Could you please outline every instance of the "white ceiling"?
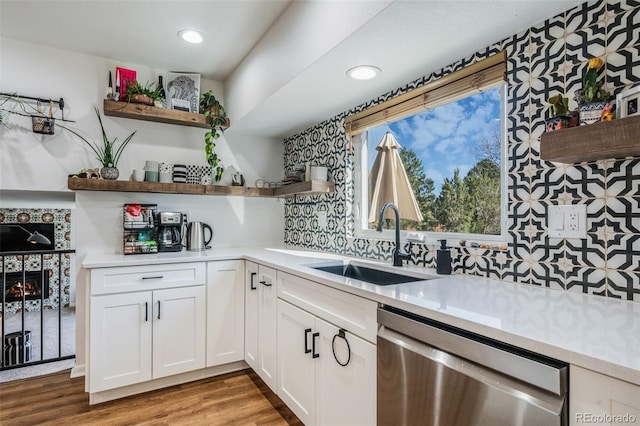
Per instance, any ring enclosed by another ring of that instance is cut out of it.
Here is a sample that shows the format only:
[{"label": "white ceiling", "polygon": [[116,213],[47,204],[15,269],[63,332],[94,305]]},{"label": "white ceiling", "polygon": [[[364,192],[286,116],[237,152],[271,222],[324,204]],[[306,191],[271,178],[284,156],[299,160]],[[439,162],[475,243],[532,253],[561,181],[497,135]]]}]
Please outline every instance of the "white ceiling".
[{"label": "white ceiling", "polygon": [[[385,0],[295,0],[298,9],[320,2],[325,9],[335,7],[335,19],[340,22],[340,40],[332,42],[330,49],[318,50],[317,57],[306,58],[306,66],[292,72],[282,67],[303,53],[301,49],[285,51],[291,57],[278,57],[273,69],[263,71],[276,81],[278,75],[287,77],[249,103],[249,109],[234,104],[228,111],[243,111],[235,116],[230,114],[232,125],[228,132],[234,132],[279,137],[287,136],[401,86],[491,44],[540,22],[582,2],[578,0],[491,0],[485,1]],[[0,0],[0,32],[1,36],[167,70],[199,73],[208,78],[226,83],[225,95],[234,89],[231,85],[242,80],[234,78],[234,72],[251,63],[251,58],[281,51],[265,49],[264,39],[277,40],[272,32],[284,32],[278,22],[292,2],[288,0],[116,1]],[[305,35],[309,40],[330,38],[338,32],[335,27],[312,21],[314,14],[300,14],[297,31],[315,31]],[[345,70],[360,63],[378,65],[383,71],[379,78],[371,81],[354,81],[346,78]],[[182,28],[198,29],[207,36],[202,45],[187,45],[175,35]],[[344,19],[341,3],[363,12],[356,15],[362,19]]]}]

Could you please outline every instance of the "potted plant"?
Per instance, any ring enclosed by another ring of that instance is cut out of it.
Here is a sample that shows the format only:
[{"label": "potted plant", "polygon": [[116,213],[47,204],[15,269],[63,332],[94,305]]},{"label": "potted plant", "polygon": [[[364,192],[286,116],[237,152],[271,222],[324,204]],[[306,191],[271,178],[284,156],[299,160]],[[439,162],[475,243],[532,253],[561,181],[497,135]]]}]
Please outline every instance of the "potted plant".
[{"label": "potted plant", "polygon": [[548,132],[569,127],[571,117],[568,114],[568,107],[569,99],[559,94],[548,99],[550,107],[551,117],[545,121],[547,133]]},{"label": "potted plant", "polygon": [[100,124],[103,140],[102,146],[85,138],[75,131],[67,127],[64,128],[80,138],[87,144],[96,155],[103,167],[100,172],[102,177],[109,180],[115,180],[119,177],[119,172],[117,168],[117,164],[124,149],[131,140],[137,131],[132,132],[121,144],[117,145],[117,137],[111,140],[107,137],[98,108],[94,106],[94,109]]},{"label": "potted plant", "polygon": [[162,97],[160,88],[153,88],[153,84],[148,82],[143,87],[137,80],[129,81],[126,94],[127,100],[132,103],[137,103],[149,105],[154,105],[156,101],[164,102],[164,98]]},{"label": "potted plant", "polygon": [[[215,151],[215,141],[219,138],[222,131],[222,126],[226,125],[227,119],[225,110],[221,103],[215,97],[210,90],[200,95],[199,103],[200,109],[207,119],[211,129],[205,133],[205,153],[207,162],[211,167],[214,181],[218,183],[221,179],[225,168],[220,164],[220,160]],[[215,173],[213,174],[214,169]]]},{"label": "potted plant", "polygon": [[580,125],[596,123],[600,121],[604,109],[609,103],[611,95],[608,91],[603,88],[603,81],[597,82],[598,72],[604,64],[603,60],[599,58],[592,58],[588,63],[587,70],[583,79],[583,86],[581,90],[576,91],[576,99],[579,105],[580,115]]}]

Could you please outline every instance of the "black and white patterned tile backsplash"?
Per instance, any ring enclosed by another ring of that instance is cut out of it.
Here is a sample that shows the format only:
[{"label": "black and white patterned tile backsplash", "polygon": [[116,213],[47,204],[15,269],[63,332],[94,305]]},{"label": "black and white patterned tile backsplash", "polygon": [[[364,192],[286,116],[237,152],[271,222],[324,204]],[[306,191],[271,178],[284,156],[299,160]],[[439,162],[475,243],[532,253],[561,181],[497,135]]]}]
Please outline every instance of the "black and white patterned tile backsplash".
[{"label": "black and white patterned tile backsplash", "polygon": [[[581,85],[581,77],[589,59],[596,56],[605,58],[603,77],[609,90],[617,93],[624,87],[640,81],[640,2],[632,0],[592,0],[534,26],[444,68],[317,125],[285,140],[285,166],[308,161],[328,164],[330,175],[336,184],[336,193],[306,197],[328,211],[327,228],[319,228],[313,209],[304,209],[289,200],[285,207],[285,244],[293,246],[390,261],[392,242],[354,238],[353,210],[354,206],[353,170],[344,123],[344,118],[504,50],[507,55],[507,173],[507,252],[475,248],[454,248],[453,266],[456,273],[465,273],[569,291],[600,295],[640,302],[640,159],[634,158],[601,161],[571,165],[541,160],[539,136],[543,133],[547,99],[560,92],[570,97]],[[588,237],[580,241],[551,239],[547,235],[546,220],[548,206],[558,204],[586,204]],[[435,267],[435,245],[412,244],[412,263],[429,268]]]}]

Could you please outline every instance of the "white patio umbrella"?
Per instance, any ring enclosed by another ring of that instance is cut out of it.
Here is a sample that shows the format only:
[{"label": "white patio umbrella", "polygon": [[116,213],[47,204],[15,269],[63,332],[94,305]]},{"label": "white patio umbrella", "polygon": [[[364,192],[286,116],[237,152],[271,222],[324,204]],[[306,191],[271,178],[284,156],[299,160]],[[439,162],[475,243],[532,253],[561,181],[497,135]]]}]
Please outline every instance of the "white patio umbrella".
[{"label": "white patio umbrella", "polygon": [[[392,202],[397,206],[400,218],[421,222],[423,218],[398,151],[402,147],[391,133],[387,132],[376,148],[378,153],[369,176],[369,184],[371,197],[369,215],[369,223],[376,222],[381,208],[386,202]],[[385,219],[394,219],[394,213],[390,208],[385,211]]]}]

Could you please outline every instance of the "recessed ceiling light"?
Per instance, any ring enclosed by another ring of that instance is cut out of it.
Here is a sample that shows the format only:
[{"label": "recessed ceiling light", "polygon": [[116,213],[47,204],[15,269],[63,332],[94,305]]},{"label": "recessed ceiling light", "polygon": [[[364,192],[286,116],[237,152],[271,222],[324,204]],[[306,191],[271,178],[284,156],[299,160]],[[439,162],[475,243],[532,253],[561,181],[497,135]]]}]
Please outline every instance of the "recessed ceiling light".
[{"label": "recessed ceiling light", "polygon": [[183,40],[190,43],[197,44],[202,43],[203,39],[203,35],[199,32],[194,30],[183,29],[178,32],[178,36]]},{"label": "recessed ceiling light", "polygon": [[381,69],[375,66],[369,65],[359,65],[349,69],[346,74],[351,78],[358,80],[365,80],[372,79],[378,75],[381,71]]}]

